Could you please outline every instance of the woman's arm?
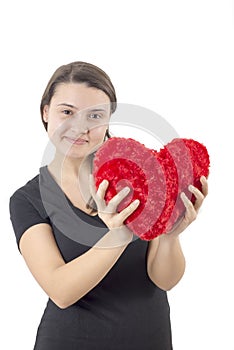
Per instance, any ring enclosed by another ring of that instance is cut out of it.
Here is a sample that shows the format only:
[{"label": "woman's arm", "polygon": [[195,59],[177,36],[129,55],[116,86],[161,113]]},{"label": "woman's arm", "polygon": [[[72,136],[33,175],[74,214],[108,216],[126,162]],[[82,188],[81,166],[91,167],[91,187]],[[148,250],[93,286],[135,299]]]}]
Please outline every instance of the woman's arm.
[{"label": "woman's arm", "polygon": [[107,205],[104,199],[108,183],[104,181],[99,187],[97,193],[94,185],[93,178],[90,178],[90,184],[91,192],[97,204],[99,216],[110,230],[91,248],[85,253],[68,263],[65,263],[56,244],[51,227],[47,224],[40,224],[30,227],[23,235],[20,241],[20,250],[32,274],[50,298],[61,308],[65,308],[71,305],[81,298],[99,283],[107,274],[116,262],[131,241],[133,234],[123,223],[128,216],[132,214],[139,204],[139,202],[133,202],[119,213],[116,212],[116,208],[127,194],[129,190],[121,190]]},{"label": "woman's arm", "polygon": [[164,290],[169,290],[175,286],[183,276],[185,269],[185,259],[181,247],[179,239],[179,234],[185,230],[188,226],[192,222],[196,219],[198,211],[202,204],[204,199],[208,192],[208,187],[206,179],[202,176],[201,180],[202,186],[202,192],[193,186],[189,186],[189,190],[195,195],[196,201],[193,206],[192,202],[185,196],[184,192],[181,196],[186,209],[185,215],[182,221],[170,232],[156,238],[149,242],[147,257],[147,271],[151,281]]},{"label": "woman's arm", "polygon": [[60,253],[54,238],[51,227],[47,224],[39,224],[31,227],[24,233],[20,241],[20,249],[28,267],[37,281],[50,298],[61,308],[65,308],[74,303],[96,286],[107,274],[126,248],[132,238],[132,234],[125,228],[110,230],[95,246],[91,248],[85,253],[68,263],[65,263]]},{"label": "woman's arm", "polygon": [[179,237],[172,237],[163,235],[149,242],[148,254],[147,265],[147,271],[150,278],[157,286],[164,290],[169,290],[175,286],[183,276],[185,269],[185,260],[180,244]]}]

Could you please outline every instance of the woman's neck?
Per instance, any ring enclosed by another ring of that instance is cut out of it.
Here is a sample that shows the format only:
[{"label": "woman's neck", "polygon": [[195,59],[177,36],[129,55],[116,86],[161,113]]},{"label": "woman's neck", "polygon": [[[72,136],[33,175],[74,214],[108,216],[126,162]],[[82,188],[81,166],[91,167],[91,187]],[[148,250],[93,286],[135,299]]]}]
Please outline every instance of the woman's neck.
[{"label": "woman's neck", "polygon": [[78,179],[86,177],[87,180],[87,174],[91,173],[91,164],[88,157],[84,159],[66,158],[62,157],[58,154],[56,154],[54,158],[50,164],[49,163],[48,168],[50,172],[56,180],[58,184],[62,187],[65,184],[70,183],[77,182]]},{"label": "woman's neck", "polygon": [[65,160],[57,156],[56,155],[52,162],[48,165],[48,169],[51,175],[69,199],[74,206],[91,215],[97,215],[96,211],[93,212],[92,208],[87,208],[87,204],[91,197],[88,178],[91,171],[91,160],[89,156],[85,159],[70,159],[68,158]]}]

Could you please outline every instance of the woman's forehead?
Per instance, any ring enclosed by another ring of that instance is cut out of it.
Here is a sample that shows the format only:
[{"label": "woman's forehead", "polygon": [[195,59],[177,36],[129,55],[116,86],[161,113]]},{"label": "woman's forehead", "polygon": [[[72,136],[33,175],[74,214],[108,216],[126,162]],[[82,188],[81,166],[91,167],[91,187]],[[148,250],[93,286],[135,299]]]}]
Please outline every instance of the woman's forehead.
[{"label": "woman's forehead", "polygon": [[84,83],[65,83],[59,84],[56,88],[56,90],[51,102],[56,105],[66,105],[78,110],[81,110],[91,108],[95,106],[99,106],[106,110],[110,110],[110,100],[104,91],[93,87],[89,87]]}]

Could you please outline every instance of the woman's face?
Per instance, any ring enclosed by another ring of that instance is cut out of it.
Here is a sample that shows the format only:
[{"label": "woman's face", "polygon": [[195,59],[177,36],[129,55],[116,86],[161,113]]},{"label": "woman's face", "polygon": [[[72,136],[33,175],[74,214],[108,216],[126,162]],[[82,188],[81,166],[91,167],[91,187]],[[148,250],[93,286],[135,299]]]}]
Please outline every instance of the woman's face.
[{"label": "woman's face", "polygon": [[48,123],[47,130],[49,137],[55,146],[57,151],[66,157],[83,158],[94,151],[103,142],[110,118],[110,99],[102,90],[87,86],[85,83],[64,83],[58,85],[49,105],[44,106],[43,120]]}]

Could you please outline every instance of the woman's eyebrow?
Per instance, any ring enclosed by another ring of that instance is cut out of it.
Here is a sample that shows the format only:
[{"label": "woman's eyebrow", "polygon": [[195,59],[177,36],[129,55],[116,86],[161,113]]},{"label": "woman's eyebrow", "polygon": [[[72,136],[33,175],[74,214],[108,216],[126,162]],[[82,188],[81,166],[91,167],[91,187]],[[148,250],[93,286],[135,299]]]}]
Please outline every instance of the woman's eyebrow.
[{"label": "woman's eyebrow", "polygon": [[79,109],[75,106],[67,103],[61,103],[56,106],[64,106],[69,107],[75,109]]},{"label": "woman's eyebrow", "polygon": [[106,112],[106,109],[104,108],[88,108],[87,110],[91,112],[101,112],[99,111],[103,112]]},{"label": "woman's eyebrow", "polygon": [[[106,109],[104,108],[99,108],[101,107],[96,108],[92,108],[93,107],[85,109],[88,110],[90,112],[106,112]],[[61,103],[56,106],[64,106],[72,108],[78,110],[78,107],[75,106],[71,104],[65,103]]]}]

